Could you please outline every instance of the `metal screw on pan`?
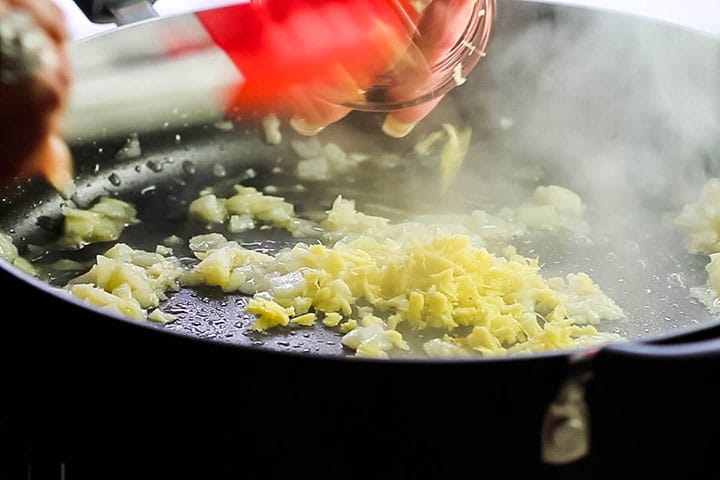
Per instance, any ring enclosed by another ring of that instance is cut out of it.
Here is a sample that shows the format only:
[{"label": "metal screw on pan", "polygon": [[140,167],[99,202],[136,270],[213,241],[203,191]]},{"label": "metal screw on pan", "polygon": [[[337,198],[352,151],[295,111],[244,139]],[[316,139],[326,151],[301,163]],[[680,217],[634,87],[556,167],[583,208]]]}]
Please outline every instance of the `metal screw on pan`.
[{"label": "metal screw on pan", "polygon": [[586,456],[590,450],[590,426],[589,411],[585,398],[585,385],[590,377],[590,373],[583,370],[578,373],[571,374],[560,389],[554,401],[548,406],[543,421],[541,437],[541,453],[542,461],[549,464],[567,464],[578,460]]},{"label": "metal screw on pan", "polygon": [[46,34],[37,24],[30,15],[24,12],[13,11],[0,16],[0,82],[7,85],[19,83],[31,77],[40,70],[42,66],[52,67],[58,63],[59,59],[53,48],[50,40]]}]

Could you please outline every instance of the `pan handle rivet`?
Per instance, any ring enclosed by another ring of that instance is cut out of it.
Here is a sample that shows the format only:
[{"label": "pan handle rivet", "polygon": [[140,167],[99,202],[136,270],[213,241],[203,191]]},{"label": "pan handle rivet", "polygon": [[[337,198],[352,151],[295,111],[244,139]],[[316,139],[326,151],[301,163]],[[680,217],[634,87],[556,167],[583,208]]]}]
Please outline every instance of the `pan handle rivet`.
[{"label": "pan handle rivet", "polygon": [[585,457],[590,451],[590,430],[588,410],[584,396],[584,381],[572,378],[563,385],[556,398],[549,406],[544,416],[541,438],[541,454],[543,462],[551,464],[567,464]]},{"label": "pan handle rivet", "polygon": [[565,419],[555,426],[551,434],[551,439],[554,446],[565,451],[569,451],[574,449],[579,445],[583,445],[586,441],[585,437],[587,432],[584,422],[580,419],[571,417]]}]

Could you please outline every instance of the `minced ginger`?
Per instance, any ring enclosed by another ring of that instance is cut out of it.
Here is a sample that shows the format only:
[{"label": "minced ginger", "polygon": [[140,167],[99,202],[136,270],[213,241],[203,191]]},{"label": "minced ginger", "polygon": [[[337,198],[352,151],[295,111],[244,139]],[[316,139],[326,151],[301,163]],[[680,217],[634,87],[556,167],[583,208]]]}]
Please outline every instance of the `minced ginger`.
[{"label": "minced ginger", "polygon": [[[515,211],[506,210],[501,218],[479,210],[468,215],[447,216],[453,223],[442,224],[439,217],[402,223],[356,211],[354,201],[338,197],[319,223],[298,218],[291,204],[248,187],[235,186],[235,195],[224,199],[207,192],[190,205],[190,218],[209,223],[229,223],[234,214],[260,225],[284,228],[300,238],[313,231],[313,242],[300,242],[273,255],[247,249],[217,232],[191,238],[188,245],[199,262],[186,268],[166,249],[161,253],[137,251],[121,243],[98,257],[96,266],[67,286],[74,296],[134,319],[165,322],[173,319],[158,308],[168,294],[181,288],[208,285],[252,296],[246,311],[256,315],[253,330],[270,333],[276,327],[304,328],[318,323],[343,333],[342,344],[360,356],[380,358],[411,353],[413,333],[423,331],[422,354],[432,357],[491,355],[561,349],[621,339],[615,335],[598,332],[594,324],[623,317],[623,310],[584,273],[544,279],[537,259],[523,257],[509,243],[510,239],[538,226],[523,224],[522,208],[542,207],[551,228],[573,228],[581,223],[583,207],[576,194],[560,187],[540,187],[530,201]],[[485,244],[488,239],[506,241],[502,254],[492,253]]]},{"label": "minced ginger", "polygon": [[400,330],[433,332],[435,339],[424,342],[423,351],[430,356],[486,355],[576,347],[579,342],[608,340],[611,336],[599,333],[593,325],[601,320],[622,318],[624,312],[584,273],[546,279],[541,274],[537,259],[524,258],[509,245],[499,257],[473,242],[473,236],[462,233],[448,233],[436,227],[423,230],[419,223],[391,224],[388,219],[366,215],[355,210],[353,202],[339,197],[321,224],[324,244],[299,243],[272,256],[249,250],[216,234],[211,248],[195,251],[201,262],[193,269],[192,283],[217,286],[226,292],[239,292],[253,296],[246,310],[259,316],[253,327],[259,331],[296,325],[307,325],[319,321],[326,325],[338,325],[345,334],[343,344],[362,356],[388,358],[393,350],[409,350]]}]

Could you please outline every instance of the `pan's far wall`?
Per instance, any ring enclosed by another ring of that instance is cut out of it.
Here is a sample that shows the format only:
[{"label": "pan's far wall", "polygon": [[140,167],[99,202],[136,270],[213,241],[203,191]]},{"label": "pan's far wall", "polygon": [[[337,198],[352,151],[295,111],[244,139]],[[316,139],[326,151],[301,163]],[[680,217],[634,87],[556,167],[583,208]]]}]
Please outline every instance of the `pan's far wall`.
[{"label": "pan's far wall", "polygon": [[[542,0],[546,3],[577,5],[604,8],[648,16],[692,27],[711,33],[720,35],[720,3],[716,0],[685,0],[681,2],[674,0]],[[54,0],[63,10],[67,16],[71,39],[79,39],[114,27],[114,25],[100,25],[91,23],[82,13],[72,0]],[[161,16],[234,3],[238,3],[238,0],[157,0],[155,4],[156,9]],[[518,1],[516,0],[496,0],[500,3],[507,1]]]},{"label": "pan's far wall", "polygon": [[574,5],[579,5],[606,9],[647,16],[677,24],[684,25],[710,33],[720,35],[720,3],[716,0],[686,0],[682,1],[672,0],[541,0],[547,3]]}]

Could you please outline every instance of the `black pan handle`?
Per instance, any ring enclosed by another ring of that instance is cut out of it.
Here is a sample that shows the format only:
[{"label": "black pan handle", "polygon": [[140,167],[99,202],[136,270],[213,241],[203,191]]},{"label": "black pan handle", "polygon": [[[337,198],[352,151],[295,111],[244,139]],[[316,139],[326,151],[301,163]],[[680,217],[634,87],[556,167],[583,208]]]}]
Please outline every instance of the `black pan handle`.
[{"label": "black pan handle", "polygon": [[[652,342],[626,342],[612,343],[583,355],[571,358],[571,368],[564,384],[546,411],[542,432],[542,457],[547,464],[570,465],[578,461],[592,464],[591,471],[602,472],[597,478],[606,478],[628,473],[612,470],[621,464],[644,468],[651,465],[656,471],[646,478],[662,478],[664,468],[706,467],[715,443],[705,441],[702,431],[720,431],[720,383],[714,380],[720,377],[720,336],[715,327]],[[631,477],[648,473],[639,471],[631,473]]]},{"label": "black pan handle", "polygon": [[601,356],[618,356],[641,361],[664,360],[682,362],[713,360],[720,362],[720,326],[709,328],[703,328],[680,335],[673,335],[660,340],[645,342],[613,343],[606,345],[600,352]]},{"label": "black pan handle", "polygon": [[92,22],[99,23],[116,23],[117,25],[130,23],[155,16],[157,15],[151,5],[157,0],[74,0],[79,7]]},{"label": "black pan handle", "polygon": [[[629,478],[666,478],[667,472],[683,472],[689,478],[708,478],[720,474],[720,467],[716,466],[717,433],[720,428],[720,336],[699,338],[695,337],[675,343],[670,340],[659,342],[631,342],[608,345],[598,351],[591,363],[592,375],[586,390],[593,442],[589,459],[601,479],[620,475]],[[633,465],[633,471],[629,471],[620,465]]]},{"label": "black pan handle", "polygon": [[711,339],[692,342],[688,343],[672,344],[632,343],[626,344],[618,344],[605,347],[604,352],[605,355],[616,355],[624,357],[650,361],[656,360],[660,360],[664,361],[669,360],[680,362],[699,361],[712,360],[720,362],[720,339]]}]

